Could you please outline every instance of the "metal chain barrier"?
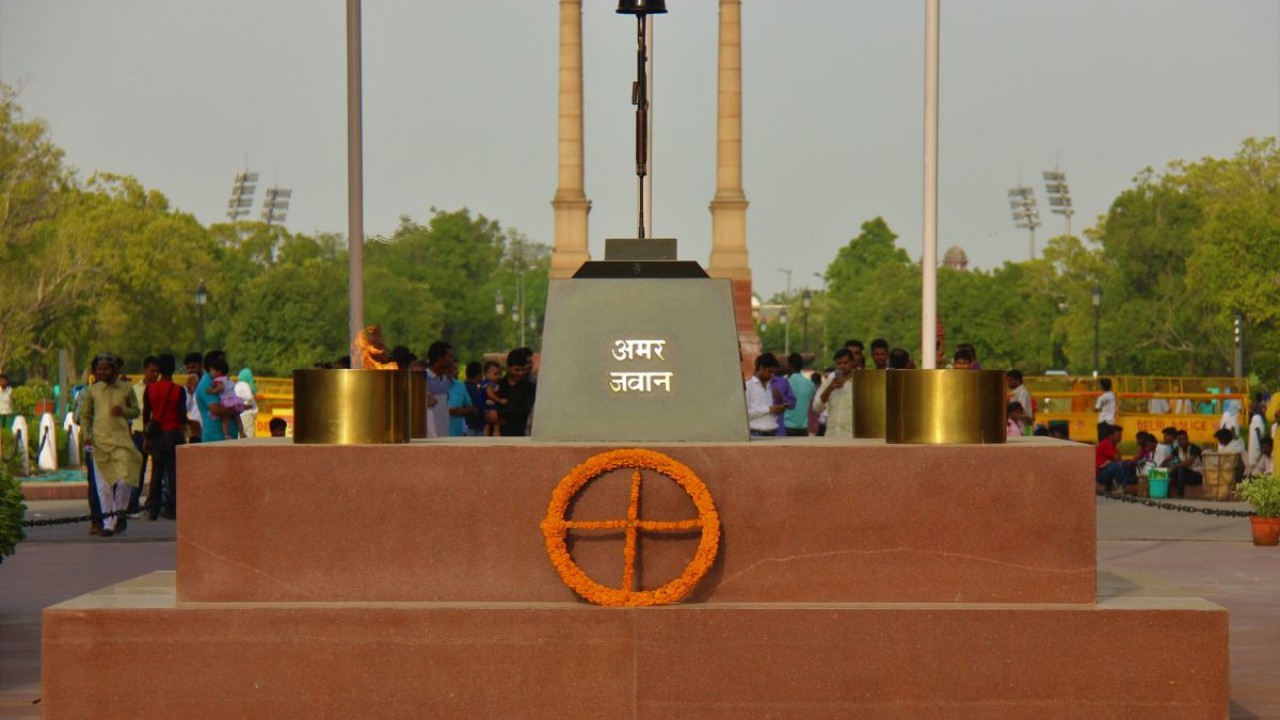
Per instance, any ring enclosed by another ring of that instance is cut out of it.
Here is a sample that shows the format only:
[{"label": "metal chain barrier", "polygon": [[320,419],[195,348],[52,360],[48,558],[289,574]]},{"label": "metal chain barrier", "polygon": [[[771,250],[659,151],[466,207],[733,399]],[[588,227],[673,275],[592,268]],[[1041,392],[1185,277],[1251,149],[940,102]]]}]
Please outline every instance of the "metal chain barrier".
[{"label": "metal chain barrier", "polygon": [[1134,504],[1138,504],[1159,509],[1188,513],[1198,513],[1211,516],[1232,517],[1249,517],[1255,515],[1253,511],[1214,508],[1166,502],[1133,496],[1109,493],[1102,496],[1108,499]]},{"label": "metal chain barrier", "polygon": [[[122,518],[132,513],[127,510],[119,510],[112,513],[97,515],[90,514],[57,518],[25,520],[21,522],[22,527],[43,527],[73,524],[94,521],[100,521],[105,518],[110,517]],[[143,504],[139,506],[140,510],[135,512],[147,513],[153,508],[160,509],[160,505]]]}]

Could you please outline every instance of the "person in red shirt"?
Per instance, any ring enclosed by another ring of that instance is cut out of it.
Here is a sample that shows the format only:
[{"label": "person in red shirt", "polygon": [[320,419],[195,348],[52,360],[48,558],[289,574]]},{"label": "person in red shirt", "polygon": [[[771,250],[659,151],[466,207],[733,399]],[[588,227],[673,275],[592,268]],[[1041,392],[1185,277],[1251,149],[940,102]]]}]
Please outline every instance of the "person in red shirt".
[{"label": "person in red shirt", "polygon": [[170,520],[176,518],[176,447],[182,443],[186,426],[186,390],[172,382],[177,360],[170,353],[158,356],[160,379],[147,385],[143,400],[144,442],[153,461],[152,476],[146,504],[150,519],[155,520],[162,515]]},{"label": "person in red shirt", "polygon": [[1118,488],[1128,483],[1126,466],[1120,459],[1118,448],[1124,429],[1118,425],[1109,425],[1109,431],[1097,445],[1095,449],[1095,492],[1100,495],[1104,494],[1114,486]]}]

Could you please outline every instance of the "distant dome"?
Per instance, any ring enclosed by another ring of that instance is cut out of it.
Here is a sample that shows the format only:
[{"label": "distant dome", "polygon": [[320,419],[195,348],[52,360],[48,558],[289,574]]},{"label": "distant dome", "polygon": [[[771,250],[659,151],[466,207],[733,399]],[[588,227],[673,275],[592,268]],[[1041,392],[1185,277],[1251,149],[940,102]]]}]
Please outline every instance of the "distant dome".
[{"label": "distant dome", "polygon": [[964,250],[958,245],[953,245],[944,254],[942,266],[958,270],[966,270],[968,263],[967,256]]}]

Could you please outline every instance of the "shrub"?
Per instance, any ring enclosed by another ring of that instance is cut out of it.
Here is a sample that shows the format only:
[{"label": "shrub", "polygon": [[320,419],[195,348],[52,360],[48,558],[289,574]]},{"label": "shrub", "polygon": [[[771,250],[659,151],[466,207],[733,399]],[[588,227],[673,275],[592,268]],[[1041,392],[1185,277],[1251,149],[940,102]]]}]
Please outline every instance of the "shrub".
[{"label": "shrub", "polygon": [[1280,517],[1280,478],[1272,474],[1254,475],[1238,485],[1237,490],[1239,497],[1253,506],[1257,515],[1261,517]]},{"label": "shrub", "polygon": [[42,401],[53,400],[52,388],[46,381],[37,379],[13,388],[12,396],[14,411],[29,418],[34,415],[36,406]]},{"label": "shrub", "polygon": [[21,491],[20,483],[4,467],[0,465],[0,563],[6,556],[14,554],[17,544],[25,538],[22,522],[26,509]]}]

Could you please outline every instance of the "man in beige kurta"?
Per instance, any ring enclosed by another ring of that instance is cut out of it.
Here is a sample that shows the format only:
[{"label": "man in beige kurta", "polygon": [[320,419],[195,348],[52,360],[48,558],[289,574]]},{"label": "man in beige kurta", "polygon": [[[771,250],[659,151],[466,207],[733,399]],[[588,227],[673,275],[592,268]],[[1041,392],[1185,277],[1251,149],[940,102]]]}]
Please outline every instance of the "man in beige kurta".
[{"label": "man in beige kurta", "polygon": [[120,360],[114,355],[104,353],[95,358],[94,373],[96,380],[89,388],[80,409],[80,420],[86,452],[94,466],[103,517],[101,537],[109,537],[117,531],[124,532],[127,522],[123,517],[117,518],[116,512],[127,508],[131,491],[138,483],[141,466],[141,455],[133,444],[129,421],[141,414],[133,389],[127,382],[119,378]]},{"label": "man in beige kurta", "polygon": [[826,379],[815,394],[812,403],[812,411],[820,413],[824,410],[828,410],[826,437],[852,438],[854,415],[852,384],[849,378],[853,368],[853,354],[848,348],[843,348],[835,353],[836,369],[832,376]]}]

